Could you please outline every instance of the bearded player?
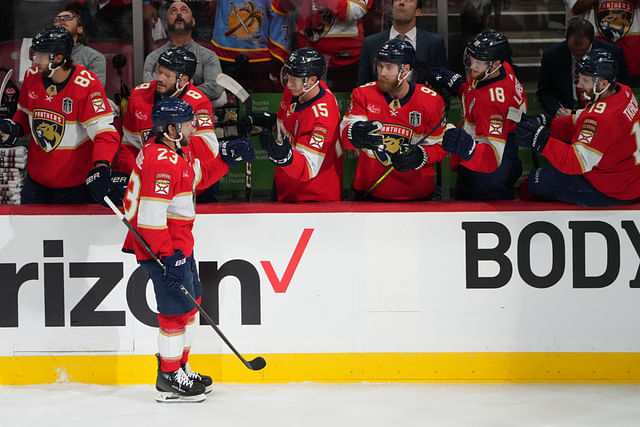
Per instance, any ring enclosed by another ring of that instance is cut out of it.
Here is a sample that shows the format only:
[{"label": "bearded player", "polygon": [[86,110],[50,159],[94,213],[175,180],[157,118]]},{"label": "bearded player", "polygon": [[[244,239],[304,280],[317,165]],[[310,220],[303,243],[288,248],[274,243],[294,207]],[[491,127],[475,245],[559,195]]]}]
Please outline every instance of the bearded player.
[{"label": "bearded player", "polygon": [[[169,97],[161,99],[153,108],[151,114],[155,136],[144,145],[138,156],[130,178],[124,204],[126,217],[137,230],[149,247],[162,261],[164,268],[159,266],[141,242],[129,231],[122,250],[133,254],[153,283],[158,310],[159,331],[158,342],[159,349],[156,388],[160,393],[157,397],[157,401],[200,401],[205,398],[204,393],[211,390],[212,378],[192,371],[188,361],[191,346],[197,326],[196,311],[179,288],[183,285],[197,301],[201,300],[202,290],[193,254],[194,242],[192,230],[196,213],[194,193],[198,186],[207,187],[218,178],[215,168],[216,157],[196,158],[191,150],[190,143],[194,134],[194,113],[192,107],[183,100]],[[234,162],[251,161],[254,155],[252,143],[244,138],[242,144],[237,144],[229,160]]]},{"label": "bearded player", "polygon": [[451,153],[451,167],[457,172],[456,198],[462,200],[508,200],[514,198],[514,185],[522,172],[522,166],[518,154],[518,149],[513,139],[513,133],[517,122],[527,110],[527,100],[522,86],[516,77],[509,61],[511,57],[511,48],[507,39],[503,34],[495,30],[490,29],[477,34],[465,49],[464,62],[469,71],[466,82],[462,76],[450,70],[440,68],[430,70],[427,75],[430,85],[447,90],[455,96],[461,96],[463,111],[463,125],[459,128],[448,131],[443,140],[442,148]]},{"label": "bearded player", "polygon": [[42,203],[87,203],[93,200],[100,202],[105,195],[111,195],[117,189],[112,182],[111,163],[118,148],[120,138],[113,124],[114,115],[108,102],[104,89],[95,74],[72,61],[73,38],[64,27],[52,26],[44,29],[34,36],[30,53],[33,64],[26,72],[17,110],[12,119],[0,119],[0,129],[3,144],[12,145],[29,129],[31,135],[28,152],[27,173],[21,195],[23,204]]},{"label": "bearded player", "polygon": [[[172,97],[181,99],[190,104],[195,113],[196,128],[194,136],[200,137],[192,142],[191,149],[196,157],[205,158],[212,154],[219,159],[216,168],[220,178],[229,171],[228,165],[219,156],[220,147],[214,129],[211,103],[201,90],[196,87],[191,81],[198,65],[195,54],[181,47],[174,47],[163,52],[158,60],[157,80],[140,84],[132,91],[123,121],[123,133],[121,150],[118,155],[118,169],[128,173],[133,169],[137,154],[148,137],[153,126],[151,118],[152,107],[161,99],[165,97]],[[218,186],[214,184],[207,192],[209,197],[206,201],[216,200]]]},{"label": "bearded player", "polygon": [[342,140],[346,148],[358,150],[359,156],[353,186],[357,198],[384,200],[424,200],[430,197],[434,190],[434,164],[441,161],[446,155],[440,144],[446,125],[444,119],[445,109],[444,102],[438,94],[426,86],[411,82],[409,78],[415,59],[415,51],[409,42],[393,39],[385,43],[377,53],[375,64],[379,80],[358,87],[353,91],[350,106],[340,125]]},{"label": "bearded player", "polygon": [[311,201],[337,201],[341,199],[342,189],[342,147],[338,144],[340,115],[336,98],[321,78],[326,70],[325,58],[313,48],[305,47],[293,52],[287,59],[281,71],[281,81],[285,89],[277,116],[277,140],[273,135],[271,129],[276,118],[267,113],[250,115],[249,119],[253,124],[266,129],[258,135],[261,145],[276,168],[274,179],[276,200],[286,202]]},{"label": "bearded player", "polygon": [[602,49],[593,49],[582,57],[576,67],[578,78],[577,88],[584,91],[589,104],[571,116],[559,117],[552,120],[544,115],[522,119],[515,130],[517,144],[531,149],[548,159],[552,166],[534,170],[520,186],[521,199],[552,200],[588,206],[611,206],[640,201],[640,114],[637,100],[629,87],[616,82],[617,63],[611,53]]}]

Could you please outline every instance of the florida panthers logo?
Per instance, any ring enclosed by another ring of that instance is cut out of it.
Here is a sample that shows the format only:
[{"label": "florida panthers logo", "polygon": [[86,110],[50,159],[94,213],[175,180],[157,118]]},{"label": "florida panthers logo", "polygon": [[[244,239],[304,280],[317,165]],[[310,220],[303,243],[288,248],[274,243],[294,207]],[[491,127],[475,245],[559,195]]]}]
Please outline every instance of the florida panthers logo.
[{"label": "florida panthers logo", "polygon": [[65,117],[58,113],[49,110],[35,109],[33,112],[33,123],[32,121],[33,135],[38,145],[46,152],[50,152],[56,149],[62,140],[63,138],[65,127]]},{"label": "florida panthers logo", "polygon": [[634,18],[634,1],[617,0],[615,1],[600,1],[597,7],[597,21],[596,23],[599,33],[607,40],[614,43],[623,38],[629,31]]},{"label": "florida panthers logo", "polygon": [[401,150],[408,148],[413,132],[411,128],[393,124],[383,124],[383,128],[378,133],[383,135],[383,148],[378,149],[373,152],[376,159],[385,166],[391,166],[391,155]]}]

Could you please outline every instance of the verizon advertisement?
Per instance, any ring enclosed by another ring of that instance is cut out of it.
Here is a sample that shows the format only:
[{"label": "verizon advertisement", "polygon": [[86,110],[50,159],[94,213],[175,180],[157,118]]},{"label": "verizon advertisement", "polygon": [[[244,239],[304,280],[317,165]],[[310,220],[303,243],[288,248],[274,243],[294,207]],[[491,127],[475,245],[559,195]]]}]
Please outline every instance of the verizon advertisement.
[{"label": "verizon advertisement", "polygon": [[[196,256],[204,289],[203,306],[238,349],[248,353],[493,352],[640,352],[640,288],[640,216],[633,210],[478,212],[375,212],[199,214],[195,224]],[[0,215],[0,356],[49,354],[53,352],[147,354],[156,352],[156,307],[152,286],[131,255],[120,252],[126,230],[115,216],[103,215]],[[219,354],[230,352],[208,326],[202,324],[192,352]]]}]

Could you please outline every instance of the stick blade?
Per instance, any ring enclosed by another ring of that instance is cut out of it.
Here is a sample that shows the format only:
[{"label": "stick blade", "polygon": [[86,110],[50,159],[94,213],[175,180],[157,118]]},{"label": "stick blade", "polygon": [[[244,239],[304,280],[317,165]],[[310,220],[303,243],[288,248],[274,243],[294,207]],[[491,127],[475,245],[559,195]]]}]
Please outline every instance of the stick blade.
[{"label": "stick blade", "polygon": [[216,78],[216,82],[221,86],[230,92],[235,96],[239,98],[240,101],[244,103],[249,97],[249,93],[234,79],[230,76],[221,72]]},{"label": "stick blade", "polygon": [[266,362],[264,358],[260,357],[258,357],[248,362],[250,369],[255,370],[261,370],[266,366]]}]

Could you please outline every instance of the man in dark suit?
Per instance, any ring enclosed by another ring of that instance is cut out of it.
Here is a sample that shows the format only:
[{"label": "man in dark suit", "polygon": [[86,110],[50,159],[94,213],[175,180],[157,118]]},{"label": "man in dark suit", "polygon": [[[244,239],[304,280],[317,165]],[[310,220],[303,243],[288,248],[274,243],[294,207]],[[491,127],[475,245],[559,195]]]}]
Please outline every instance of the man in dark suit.
[{"label": "man in dark suit", "polygon": [[426,79],[426,70],[431,67],[449,67],[443,38],[439,35],[416,28],[416,18],[420,13],[422,0],[393,0],[392,7],[392,27],[382,32],[365,37],[359,63],[356,85],[357,86],[376,80],[373,68],[374,59],[378,51],[384,43],[391,39],[398,37],[409,42],[416,51],[416,61],[412,79],[416,83],[424,83]]},{"label": "man in dark suit", "polygon": [[565,41],[548,46],[543,52],[540,77],[538,84],[537,94],[545,112],[554,117],[568,116],[575,110],[584,106],[587,101],[576,87],[574,78],[576,62],[589,50],[598,48],[607,50],[616,58],[618,65],[618,70],[617,82],[626,83],[628,79],[628,70],[622,49],[614,44],[598,39],[594,39],[594,29],[591,23],[581,18],[572,18],[568,23]]}]

